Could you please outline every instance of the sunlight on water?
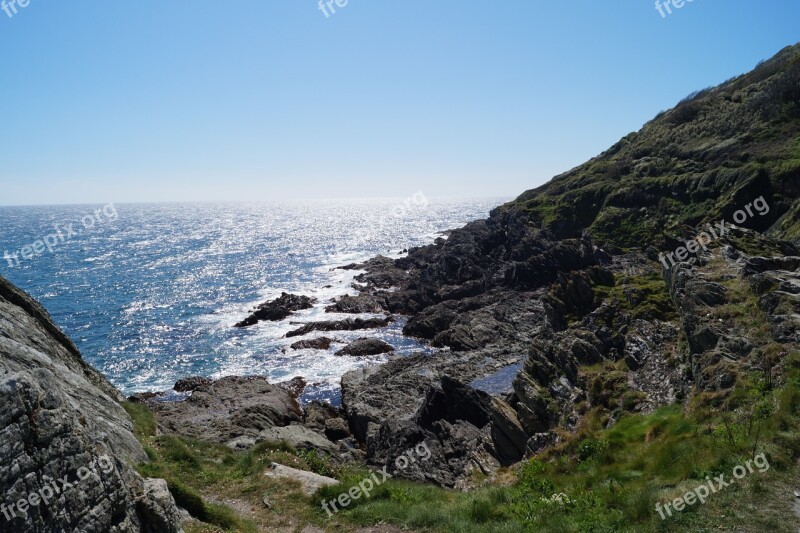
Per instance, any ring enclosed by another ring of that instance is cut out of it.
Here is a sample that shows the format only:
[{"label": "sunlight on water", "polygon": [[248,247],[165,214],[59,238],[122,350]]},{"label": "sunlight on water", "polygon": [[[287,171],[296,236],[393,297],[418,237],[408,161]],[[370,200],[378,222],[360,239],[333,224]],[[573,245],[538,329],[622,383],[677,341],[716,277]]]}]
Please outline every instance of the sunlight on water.
[{"label": "sunlight on water", "polygon": [[[381,254],[397,257],[404,248],[431,243],[441,232],[486,216],[502,199],[432,200],[428,206],[412,204],[403,199],[290,202],[278,204],[193,204],[117,205],[118,220],[106,221],[53,249],[13,267],[3,260],[0,273],[41,301],[56,321],[76,343],[88,361],[102,371],[125,393],[169,389],[178,378],[193,375],[216,377],[234,374],[259,374],[277,382],[301,375],[314,385],[311,395],[334,399],[342,373],[383,358],[356,359],[332,355],[344,345],[335,345],[330,351],[292,350],[283,335],[295,327],[288,322],[336,319],[345,317],[323,312],[331,298],[355,291],[349,286],[354,272],[331,269]],[[0,251],[14,252],[54,231],[54,225],[77,220],[93,210],[88,206],[0,208]],[[243,330],[233,328],[256,304],[278,296],[283,291],[318,297],[318,305],[282,322],[260,324]],[[416,342],[401,337],[402,320],[375,334],[407,354],[421,348]],[[345,342],[363,336],[365,332],[334,332],[328,335]]]}]

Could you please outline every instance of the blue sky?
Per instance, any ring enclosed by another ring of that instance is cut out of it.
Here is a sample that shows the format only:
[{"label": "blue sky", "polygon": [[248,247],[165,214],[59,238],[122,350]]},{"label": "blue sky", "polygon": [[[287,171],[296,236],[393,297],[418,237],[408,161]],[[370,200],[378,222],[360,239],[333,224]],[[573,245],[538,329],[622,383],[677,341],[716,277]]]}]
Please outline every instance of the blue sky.
[{"label": "blue sky", "polygon": [[800,39],[800,1],[695,0],[663,18],[650,0],[582,1],[351,0],[326,18],[315,0],[289,0],[93,2],[32,0],[12,17],[0,12],[0,205],[25,204],[407,196],[421,189],[427,196],[514,196],[592,157],[692,91],[724,81]]}]

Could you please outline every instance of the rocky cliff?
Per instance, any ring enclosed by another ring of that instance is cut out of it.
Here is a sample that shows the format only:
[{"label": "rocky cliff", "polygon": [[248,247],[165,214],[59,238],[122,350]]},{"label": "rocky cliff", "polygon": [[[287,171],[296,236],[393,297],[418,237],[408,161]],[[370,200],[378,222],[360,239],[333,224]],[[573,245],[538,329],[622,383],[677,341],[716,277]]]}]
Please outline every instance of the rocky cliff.
[{"label": "rocky cliff", "polygon": [[[624,412],[649,412],[661,406],[700,397],[735,410],[736,404],[725,404],[739,382],[755,371],[781,381],[783,357],[797,349],[799,317],[797,272],[800,207],[800,45],[787,48],[749,73],[691,96],[589,162],[495,210],[488,219],[471,223],[430,246],[414,249],[396,262],[382,257],[353,267],[367,270],[356,278],[362,295],[350,300],[354,309],[378,305],[387,312],[409,315],[404,331],[445,350],[431,356],[397,359],[382,367],[351,373],[343,378],[343,406],[354,436],[365,444],[369,461],[388,465],[403,450],[423,440],[432,444],[433,458],[427,467],[401,472],[402,476],[459,487],[476,471],[487,474],[560,441],[563,430],[574,431],[586,411],[604,409],[612,423]],[[748,307],[766,312],[766,323],[744,320]]]},{"label": "rocky cliff", "polygon": [[130,465],[148,460],[147,456],[132,432],[132,423],[120,403],[122,396],[102,375],[85,363],[76,347],[53,323],[44,309],[26,294],[0,277],[0,428],[0,485],[3,494],[0,506],[0,531],[19,532],[85,531],[90,532],[175,532],[181,530],[177,509],[165,483],[157,479],[142,479]]}]

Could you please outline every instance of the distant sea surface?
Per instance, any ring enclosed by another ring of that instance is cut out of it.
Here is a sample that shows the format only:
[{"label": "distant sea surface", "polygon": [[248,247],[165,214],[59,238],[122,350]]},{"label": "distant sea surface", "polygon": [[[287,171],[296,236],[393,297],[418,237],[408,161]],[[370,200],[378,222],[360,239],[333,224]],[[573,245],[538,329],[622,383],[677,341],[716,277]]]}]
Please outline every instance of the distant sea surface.
[{"label": "distant sea surface", "polygon": [[[350,286],[353,273],[334,268],[382,254],[397,257],[406,248],[432,243],[443,232],[484,216],[506,199],[425,199],[418,197],[405,199],[343,200],[269,203],[203,204],[126,204],[81,206],[0,207],[0,255],[18,255],[19,261],[2,257],[0,273],[40,301],[92,365],[101,370],[124,394],[170,389],[178,378],[196,375],[216,378],[228,375],[262,375],[277,383],[301,375],[312,385],[303,399],[322,398],[338,403],[339,379],[343,373],[383,358],[336,357],[332,353],[344,345],[336,345],[329,351],[291,350],[284,333],[296,327],[289,322],[339,319],[346,316],[323,312],[330,299],[355,292]],[[283,291],[317,297],[318,305],[280,322],[264,322],[247,329],[232,328],[257,304],[276,297]],[[402,319],[375,334],[405,354],[426,348],[401,335]],[[40,255],[22,248],[49,237],[52,252],[39,246]],[[364,336],[365,332],[336,332],[328,335],[344,341]]]}]

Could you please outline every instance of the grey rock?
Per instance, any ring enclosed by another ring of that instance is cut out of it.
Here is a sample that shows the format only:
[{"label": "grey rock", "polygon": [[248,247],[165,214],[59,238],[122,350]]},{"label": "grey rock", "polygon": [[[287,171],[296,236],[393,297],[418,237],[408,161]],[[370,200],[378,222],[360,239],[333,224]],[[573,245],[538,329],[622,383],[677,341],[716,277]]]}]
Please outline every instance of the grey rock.
[{"label": "grey rock", "polygon": [[325,434],[328,439],[334,442],[351,437],[350,432],[346,421],[341,418],[331,418],[325,421]]},{"label": "grey rock", "polygon": [[339,410],[327,403],[316,400],[314,400],[305,405],[304,420],[304,424],[310,428],[319,431],[324,431],[328,419],[341,417]]},{"label": "grey rock", "polygon": [[361,294],[354,296],[346,295],[336,300],[333,304],[326,307],[325,312],[332,312],[356,314],[377,313],[382,313],[385,309],[385,300],[381,297],[369,294]]},{"label": "grey rock", "polygon": [[314,339],[310,339],[298,341],[290,345],[290,347],[295,350],[308,349],[325,350],[329,349],[334,340],[327,337],[323,336]]},{"label": "grey rock", "polygon": [[0,488],[3,503],[8,510],[22,498],[38,492],[42,496],[49,494],[47,487],[66,476],[74,487],[51,496],[46,505],[41,501],[27,510],[27,519],[17,510],[9,522],[2,517],[4,531],[75,531],[98,532],[158,531],[177,532],[181,527],[174,501],[157,488],[160,482],[143,479],[132,466],[148,459],[132,432],[132,422],[120,404],[122,396],[101,374],[85,363],[74,344],[56,327],[44,309],[27,295],[0,277],[0,425],[4,429],[0,447]]},{"label": "grey rock", "polygon": [[173,387],[176,392],[192,392],[201,387],[211,384],[212,380],[199,376],[191,376],[193,377],[183,378],[177,381]]},{"label": "grey rock", "polygon": [[371,338],[361,338],[352,342],[342,349],[336,352],[335,355],[340,356],[352,356],[359,357],[376,355],[393,352],[394,348],[387,343],[379,339]]},{"label": "grey rock", "polygon": [[263,442],[282,443],[297,449],[314,449],[333,454],[338,450],[337,446],[320,434],[300,424],[293,424],[293,425],[282,427],[274,427],[261,431],[256,440],[257,443]]},{"label": "grey rock", "polygon": [[304,492],[310,497],[321,488],[327,486],[335,486],[341,484],[338,480],[310,472],[297,469],[276,463],[272,463],[271,468],[265,472],[265,476],[275,478],[289,479],[298,482],[302,487]]},{"label": "grey rock", "polygon": [[285,388],[269,383],[264,377],[225,377],[196,389],[189,398],[181,402],[153,402],[149,404],[163,433],[172,434],[219,443],[225,443],[242,436],[257,437],[262,430],[277,426],[284,426],[301,420],[302,412],[295,398]]},{"label": "grey rock", "polygon": [[236,324],[235,327],[240,328],[248,327],[256,324],[261,321],[277,321],[282,320],[292,315],[297,311],[311,308],[316,301],[316,299],[310,297],[290,294],[286,293],[282,293],[280,297],[274,300],[260,304],[252,314],[242,321]]},{"label": "grey rock", "polygon": [[345,320],[337,321],[330,321],[314,322],[306,324],[300,328],[291,331],[286,334],[286,337],[302,336],[315,331],[347,331],[369,329],[375,329],[385,327],[394,320],[390,317],[384,318],[372,318],[368,319],[356,318],[349,318]]}]

